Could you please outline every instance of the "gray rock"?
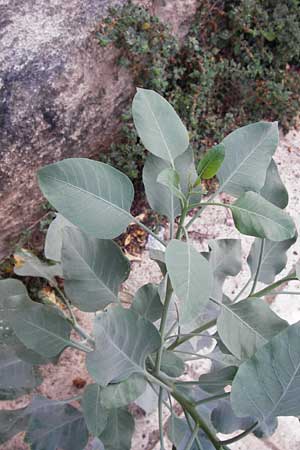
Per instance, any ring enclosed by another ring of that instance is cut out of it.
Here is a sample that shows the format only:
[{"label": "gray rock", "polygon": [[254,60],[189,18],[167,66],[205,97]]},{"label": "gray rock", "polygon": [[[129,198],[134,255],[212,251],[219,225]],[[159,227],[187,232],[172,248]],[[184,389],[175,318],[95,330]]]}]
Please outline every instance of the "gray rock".
[{"label": "gray rock", "polygon": [[[34,221],[41,214],[39,206],[42,198],[36,183],[36,170],[41,166],[67,157],[80,156],[96,157],[100,150],[107,149],[116,135],[121,112],[134,92],[130,74],[116,65],[117,51],[112,48],[101,49],[95,38],[94,30],[109,5],[123,3],[127,0],[0,0],[0,221],[1,225],[0,248],[0,257],[6,254],[12,242],[19,232]],[[186,9],[181,6],[186,2],[190,6],[196,0],[159,2],[158,12],[177,29],[179,21],[173,4],[178,4],[180,14],[185,14]]]}]

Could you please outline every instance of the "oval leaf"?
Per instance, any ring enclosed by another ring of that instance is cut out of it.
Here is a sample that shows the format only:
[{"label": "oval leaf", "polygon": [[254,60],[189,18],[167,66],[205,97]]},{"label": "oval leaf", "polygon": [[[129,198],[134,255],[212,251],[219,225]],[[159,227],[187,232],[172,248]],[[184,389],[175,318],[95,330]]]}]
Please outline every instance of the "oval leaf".
[{"label": "oval leaf", "polygon": [[46,258],[51,260],[61,262],[61,254],[63,238],[63,232],[65,227],[73,227],[73,224],[69,221],[61,214],[57,213],[55,219],[51,223],[47,231],[46,237],[45,241],[44,254]]},{"label": "oval leaf", "polygon": [[227,136],[222,143],[225,147],[225,159],[218,173],[218,177],[220,185],[220,190],[237,197],[247,191],[254,191],[259,192],[263,187],[265,182],[267,170],[271,161],[272,156],[277,148],[279,140],[278,126],[277,122],[270,123],[266,122],[260,122],[251,124],[238,129]]},{"label": "oval leaf", "polygon": [[119,302],[118,295],[121,283],[127,278],[130,270],[130,266],[129,262],[120,249],[113,241],[98,239],[84,234],[77,229],[67,227],[64,232],[62,253],[63,273],[65,282],[64,287],[67,294],[74,305],[80,309],[87,312],[93,312],[102,309],[110,303]]},{"label": "oval leaf", "polygon": [[83,395],[82,404],[83,411],[85,420],[90,433],[96,437],[100,436],[101,433],[104,429],[107,423],[108,413],[107,409],[104,408],[101,402],[101,392],[102,388],[96,384],[91,384],[86,387]]},{"label": "oval leaf", "polygon": [[224,160],[225,156],[225,144],[219,144],[210,149],[207,153],[200,161],[197,168],[197,171],[200,179],[211,179],[216,175],[220,168]]},{"label": "oval leaf", "polygon": [[189,144],[188,132],[173,108],[162,96],[153,91],[139,88],[134,98],[132,106],[133,119],[137,132],[147,150],[159,157],[170,162],[174,167],[174,160],[186,150]]},{"label": "oval leaf", "polygon": [[47,166],[39,170],[38,177],[40,187],[44,195],[54,207],[70,221],[84,231],[100,238],[107,239],[115,238],[123,232],[131,221],[130,209],[133,199],[134,192],[132,184],[127,176],[107,164],[83,158],[71,158]]},{"label": "oval leaf", "polygon": [[300,405],[299,401],[300,389],[300,348],[299,344],[300,336],[300,326],[297,322],[296,324],[289,326],[264,346],[259,349],[253,357],[241,365],[233,382],[231,394],[231,402],[235,414],[241,417],[248,415],[256,417],[261,421],[266,422],[270,419],[279,416],[300,416]]},{"label": "oval leaf", "polygon": [[283,211],[253,192],[246,192],[230,206],[235,224],[236,228],[243,234],[257,237],[266,238],[273,241],[282,241],[293,238],[296,232],[295,226],[292,219],[287,213]]},{"label": "oval leaf", "polygon": [[250,298],[231,305],[221,304],[222,309],[217,321],[217,327],[219,335],[227,348],[234,356],[242,360],[249,358],[256,352],[258,348],[264,345],[269,340],[288,326],[287,322],[276,315],[263,300],[255,298]]},{"label": "oval leaf", "polygon": [[145,374],[145,360],[147,356],[156,350],[160,345],[160,336],[155,326],[132,310],[127,310],[119,306],[113,306],[108,311],[102,313],[95,318],[94,332],[96,340],[96,350],[87,355],[87,367],[89,372],[96,382],[102,386],[106,386],[111,382],[118,382],[124,380],[134,373]]},{"label": "oval leaf", "polygon": [[106,428],[103,432],[100,437],[105,449],[106,450],[131,450],[131,445],[132,437],[134,430],[134,420],[132,416],[126,409],[121,408],[119,409],[112,409],[109,414]]},{"label": "oval leaf", "polygon": [[132,375],[131,377],[121,383],[111,384],[104,388],[102,388],[101,398],[101,402],[104,407],[110,409],[115,408],[119,408],[127,405],[135,400],[144,393],[147,384],[145,379],[138,375]]},{"label": "oval leaf", "polygon": [[150,283],[141,287],[136,293],[133,300],[131,308],[142,316],[149,321],[154,322],[160,318],[163,310],[163,306],[160,298],[158,286],[154,284]]},{"label": "oval leaf", "polygon": [[287,190],[284,185],[280,177],[277,166],[274,160],[272,159],[270,164],[267,170],[265,183],[263,187],[260,192],[261,196],[279,208],[284,209],[288,204],[289,198]]},{"label": "oval leaf", "polygon": [[208,261],[199,253],[195,249],[192,245],[178,240],[172,240],[167,247],[165,257],[167,269],[169,274],[174,291],[179,300],[179,320],[181,324],[187,323],[195,319],[208,302],[212,287],[212,276],[210,270]]}]

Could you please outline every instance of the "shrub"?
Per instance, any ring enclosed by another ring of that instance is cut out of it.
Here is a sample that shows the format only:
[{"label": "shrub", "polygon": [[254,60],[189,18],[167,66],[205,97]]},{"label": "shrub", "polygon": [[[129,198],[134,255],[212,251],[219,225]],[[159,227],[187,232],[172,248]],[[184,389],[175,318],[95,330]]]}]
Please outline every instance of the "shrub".
[{"label": "shrub", "polygon": [[[131,71],[136,85],[156,90],[168,99],[188,126],[191,142],[198,156],[235,128],[257,120],[278,120],[284,131],[295,125],[296,118],[300,108],[299,92],[300,88],[299,62],[300,42],[300,8],[298,0],[285,0],[281,2],[274,0],[258,0],[216,1],[200,0],[197,14],[188,34],[180,46],[167,27],[143,8],[129,4],[119,8],[111,9],[110,14],[101,26],[98,36],[101,45],[112,43],[121,50],[119,62]],[[145,154],[133,127],[131,114],[128,110],[124,115],[124,121],[119,142],[113,145],[110,152],[100,156],[101,160],[112,164],[125,172],[134,180],[140,180]],[[128,155],[134,155],[129,160]]]},{"label": "shrub", "polygon": [[[299,346],[300,324],[290,325],[272,311],[264,297],[282,283],[300,278],[299,267],[290,276],[274,280],[286,265],[286,252],[296,240],[295,226],[287,212],[288,194],[279,176],[276,164],[272,158],[278,144],[278,123],[259,122],[237,129],[211,150],[195,165],[187,130],[169,103],[153,90],[139,89],[133,101],[133,118],[141,141],[149,151],[143,171],[146,194],[151,207],[169,219],[169,239],[161,239],[130,213],[134,192],[130,178],[111,166],[87,159],[68,159],[42,168],[38,175],[41,190],[59,213],[51,224],[46,237],[45,256],[49,261],[41,261],[25,249],[17,255],[16,275],[45,278],[56,292],[59,301],[35,302],[30,299],[25,287],[18,279],[0,280],[0,305],[2,313],[0,374],[1,399],[15,399],[30,392],[42,382],[39,365],[57,361],[67,347],[86,353],[86,367],[93,380],[78,397],[54,401],[36,395],[26,407],[0,411],[0,442],[4,443],[17,433],[25,431],[25,441],[34,449],[83,450],[90,435],[94,436],[93,449],[130,450],[134,423],[128,404],[152,392],[157,399],[161,447],[164,448],[162,407],[169,409],[168,436],[175,449],[227,450],[230,444],[253,432],[259,437],[269,436],[277,427],[277,416],[300,416],[300,350]],[[251,273],[250,279],[234,299],[223,294],[223,285],[227,276],[237,276],[242,267],[240,239],[218,239],[208,241],[208,251],[200,253],[189,240],[189,226],[211,205],[228,208],[240,233],[255,237],[247,260]],[[129,276],[130,264],[114,240],[132,221],[145,230],[160,244],[160,249],[150,249],[150,256],[161,269],[161,282],[145,284],[134,294],[130,307],[123,307],[119,296],[121,284]],[[218,175],[219,192],[226,192],[236,199],[230,203],[215,203],[213,197],[206,201],[202,198],[201,181]],[[195,380],[184,381],[185,361],[202,358],[212,361],[210,372]],[[76,321],[76,308],[95,313],[93,334],[89,334]],[[202,354],[203,332],[210,343],[210,353]],[[216,433],[229,434],[238,430],[245,430],[232,438],[220,439]],[[172,407],[178,402],[184,413],[183,417]],[[64,277],[64,291],[57,280]],[[266,286],[257,290],[258,281]]]}]

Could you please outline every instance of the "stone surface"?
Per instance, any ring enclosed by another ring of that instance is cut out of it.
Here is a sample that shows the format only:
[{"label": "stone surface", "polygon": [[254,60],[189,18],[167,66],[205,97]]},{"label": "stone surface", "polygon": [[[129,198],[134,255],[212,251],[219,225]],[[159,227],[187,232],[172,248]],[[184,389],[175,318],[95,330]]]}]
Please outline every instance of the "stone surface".
[{"label": "stone surface", "polygon": [[[98,152],[108,149],[117,132],[121,112],[133,94],[134,89],[129,73],[115,64],[119,53],[112,48],[100,48],[94,36],[95,28],[109,6],[125,3],[126,0],[52,0],[0,0],[0,221],[1,225],[0,258],[6,254],[13,239],[40,215],[39,206],[42,198],[37,186],[35,173],[38,167],[67,157],[82,156],[97,157]],[[178,0],[156,1],[140,0],[139,3],[161,16],[181,37],[186,29],[187,19],[194,13],[196,0]]]}]

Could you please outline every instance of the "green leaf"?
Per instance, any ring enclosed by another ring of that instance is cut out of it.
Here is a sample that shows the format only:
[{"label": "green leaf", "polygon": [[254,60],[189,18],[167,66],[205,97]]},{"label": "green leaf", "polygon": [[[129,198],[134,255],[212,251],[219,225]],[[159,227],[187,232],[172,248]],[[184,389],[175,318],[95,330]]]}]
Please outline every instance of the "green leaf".
[{"label": "green leaf", "polygon": [[237,197],[247,191],[254,191],[258,192],[263,188],[266,177],[266,172],[269,166],[272,157],[278,145],[279,138],[277,122],[270,123],[266,122],[260,122],[251,124],[238,129],[227,136],[222,143],[225,147],[225,159],[218,173],[218,177],[220,185],[220,190]]},{"label": "green leaf", "polygon": [[115,408],[119,408],[127,405],[135,400],[143,394],[146,388],[147,383],[144,378],[139,375],[131,375],[131,377],[121,383],[111,384],[102,389],[101,399],[102,405],[106,408],[110,409]]},{"label": "green leaf", "polygon": [[208,301],[211,292],[212,284],[212,278],[208,261],[199,253],[195,249],[192,245],[178,240],[172,240],[167,247],[165,256],[167,268],[172,284],[174,290],[179,300],[178,308],[179,310],[179,320],[181,324],[187,323],[197,317]]},{"label": "green leaf", "polygon": [[108,414],[108,410],[102,405],[101,398],[101,393],[102,389],[99,385],[95,384],[90,384],[85,388],[82,401],[82,405],[84,417],[88,428],[90,433],[97,437],[100,435],[105,428],[107,423]]},{"label": "green leaf", "polygon": [[263,187],[260,192],[261,196],[279,208],[284,209],[288,204],[289,198],[288,193],[280,177],[277,166],[274,160],[272,159],[270,164],[267,170],[265,183]]},{"label": "green leaf", "polygon": [[15,302],[18,301],[19,296],[26,296],[27,292],[25,287],[21,281],[13,279],[6,279],[4,280],[0,280],[0,344],[16,344],[16,339],[15,334],[13,330],[8,321],[8,316],[9,312],[15,310]]},{"label": "green leaf", "polygon": [[235,224],[236,228],[243,234],[262,238],[266,238],[273,241],[282,241],[293,238],[295,236],[296,230],[293,221],[289,215],[283,211],[253,192],[246,192],[230,206]]},{"label": "green leaf", "polygon": [[55,219],[51,223],[47,231],[46,237],[45,241],[44,254],[47,259],[60,262],[61,260],[61,254],[63,239],[63,232],[65,227],[73,227],[73,224],[69,221],[61,214],[57,213]]},{"label": "green leaf", "polygon": [[160,297],[159,292],[158,286],[154,284],[150,283],[141,287],[136,293],[133,300],[131,308],[142,316],[149,321],[154,322],[160,318],[162,313],[163,307]]},{"label": "green leaf", "polygon": [[88,433],[83,414],[77,409],[72,406],[59,401],[54,401],[39,397],[36,397],[26,409],[26,413],[30,414],[27,433],[24,440],[30,445],[31,450],[52,450],[58,448],[64,450],[82,450],[86,446],[88,439]]},{"label": "green leaf", "polygon": [[131,450],[131,445],[132,437],[134,430],[134,420],[130,413],[125,409],[119,408],[121,409],[112,409],[109,414],[106,428],[103,432],[100,437],[102,443],[103,443],[105,450]]},{"label": "green leaf", "polygon": [[185,367],[184,361],[178,356],[172,352],[170,351],[164,350],[162,355],[161,366],[160,370],[169,376],[175,378],[179,377],[184,373]]},{"label": "green leaf", "polygon": [[160,345],[161,340],[158,332],[154,325],[132,310],[127,310],[119,306],[113,306],[107,311],[98,315],[95,320],[94,331],[96,342],[96,350],[87,355],[87,367],[90,374],[99,385],[105,386],[112,382],[118,382],[127,379],[132,373],[145,375],[145,358],[150,354],[157,350]]},{"label": "green leaf", "polygon": [[[185,419],[180,418],[174,414],[172,414],[169,419],[167,423],[167,433],[169,439],[176,448],[176,450],[185,450],[191,435],[191,431]],[[206,436],[202,430],[200,430],[197,436],[199,441],[201,445],[201,450],[216,450],[212,443],[208,440]],[[190,450],[198,450],[197,442],[196,444],[195,440]]]},{"label": "green leaf", "polygon": [[[280,273],[286,266],[287,260],[287,250],[297,241],[297,234],[292,238],[284,241],[276,242],[265,239],[261,263],[258,279],[258,281],[267,284],[273,283],[276,275]],[[247,262],[251,271],[251,276],[254,277],[257,270],[261,244],[261,239],[255,239],[251,247],[251,249],[247,259]]]},{"label": "green leaf", "polygon": [[232,385],[231,398],[232,406],[234,411],[237,416],[244,416],[249,415],[257,417],[261,421],[267,422],[270,419],[279,416],[300,416],[300,405],[299,401],[300,389],[300,348],[299,344],[300,336],[300,325],[297,323],[286,328],[269,342],[264,346],[260,348],[252,358],[242,364],[239,369]]},{"label": "green leaf", "polygon": [[26,347],[38,353],[43,356],[50,358],[55,356],[62,352],[68,346],[73,344],[70,340],[71,325],[54,307],[42,305],[32,301],[26,297],[20,297],[18,306],[16,306],[16,310],[9,313],[9,322],[13,328],[17,336]]},{"label": "green leaf", "polygon": [[208,258],[211,269],[213,273],[213,287],[212,296],[218,299],[222,299],[223,291],[223,285],[227,276],[236,276],[241,271],[242,267],[241,240],[237,239],[218,239],[216,240],[209,240],[208,243],[210,250]]},{"label": "green leaf", "polygon": [[222,304],[222,309],[217,321],[217,326],[218,332],[222,340],[225,345],[233,355],[241,360],[249,358],[262,346],[269,340],[288,326],[287,322],[276,315],[264,301],[259,298],[249,298],[229,306]]},{"label": "green leaf", "polygon": [[134,98],[132,106],[133,119],[137,132],[147,150],[159,157],[169,162],[174,166],[174,160],[186,150],[189,144],[188,132],[173,108],[162,96],[153,91],[139,88]]},{"label": "green leaf", "polygon": [[41,260],[28,250],[23,249],[20,251],[16,252],[14,256],[17,261],[17,264],[15,264],[14,271],[17,275],[22,276],[27,276],[44,278],[53,284],[56,276],[62,276],[62,270],[60,264],[50,265],[47,263],[41,261]]},{"label": "green leaf", "polygon": [[39,184],[44,195],[55,208],[66,218],[84,231],[96,237],[104,239],[113,239],[122,233],[131,221],[130,208],[133,200],[134,192],[132,184],[127,176],[110,166],[103,163],[83,158],[71,158],[47,166],[39,170],[38,174]]},{"label": "green leaf", "polygon": [[224,160],[225,156],[225,148],[224,144],[220,144],[213,147],[207,153],[200,161],[197,168],[197,171],[200,179],[211,179],[216,175],[220,168]]},{"label": "green leaf", "polygon": [[256,422],[255,418],[247,416],[248,417],[237,417],[234,413],[231,406],[230,402],[227,400],[223,400],[219,402],[217,407],[213,409],[211,416],[212,423],[217,432],[225,434],[229,434],[233,433],[238,430],[245,430],[252,426]]},{"label": "green leaf", "polygon": [[229,385],[231,385],[237,370],[236,366],[230,366],[221,369],[217,371],[208,373],[209,374],[204,374],[199,377],[199,381],[198,386],[206,392],[213,394],[220,393],[224,392],[224,388]]},{"label": "green leaf", "polygon": [[63,273],[65,282],[64,286],[66,293],[74,305],[80,309],[87,312],[93,312],[102,309],[111,303],[119,303],[118,295],[121,284],[128,276],[130,269],[130,265],[128,260],[115,242],[108,240],[101,240],[94,237],[83,234],[80,230],[67,227],[64,232],[62,255]]},{"label": "green leaf", "polygon": [[30,364],[21,360],[12,350],[12,349],[6,346],[0,346],[0,400],[15,399],[28,393],[41,384],[42,380],[40,376],[39,371]]},{"label": "green leaf", "polygon": [[[167,169],[171,168],[171,164],[151,154],[147,156],[143,171],[143,181],[148,202],[152,209],[163,215],[167,216],[171,220],[181,214],[181,206],[177,197],[170,192],[169,188],[164,185],[157,182],[160,173]],[[179,175],[181,190],[185,195],[189,190],[191,185],[195,182],[197,175],[195,168],[193,152],[191,146],[184,153],[175,160],[175,169]],[[195,203],[200,200],[201,194],[199,190],[199,194],[191,196],[190,203]]]},{"label": "green leaf", "polygon": [[29,417],[24,412],[27,408],[20,408],[22,409],[8,410],[0,410],[0,445],[4,444],[5,442],[9,440],[16,435],[26,429],[28,425],[28,421]]},{"label": "green leaf", "polygon": [[175,169],[170,168],[166,168],[158,175],[157,182],[167,187],[172,194],[176,197],[183,202],[185,202],[185,197],[183,193],[181,192],[180,187],[180,179],[179,175]]}]

